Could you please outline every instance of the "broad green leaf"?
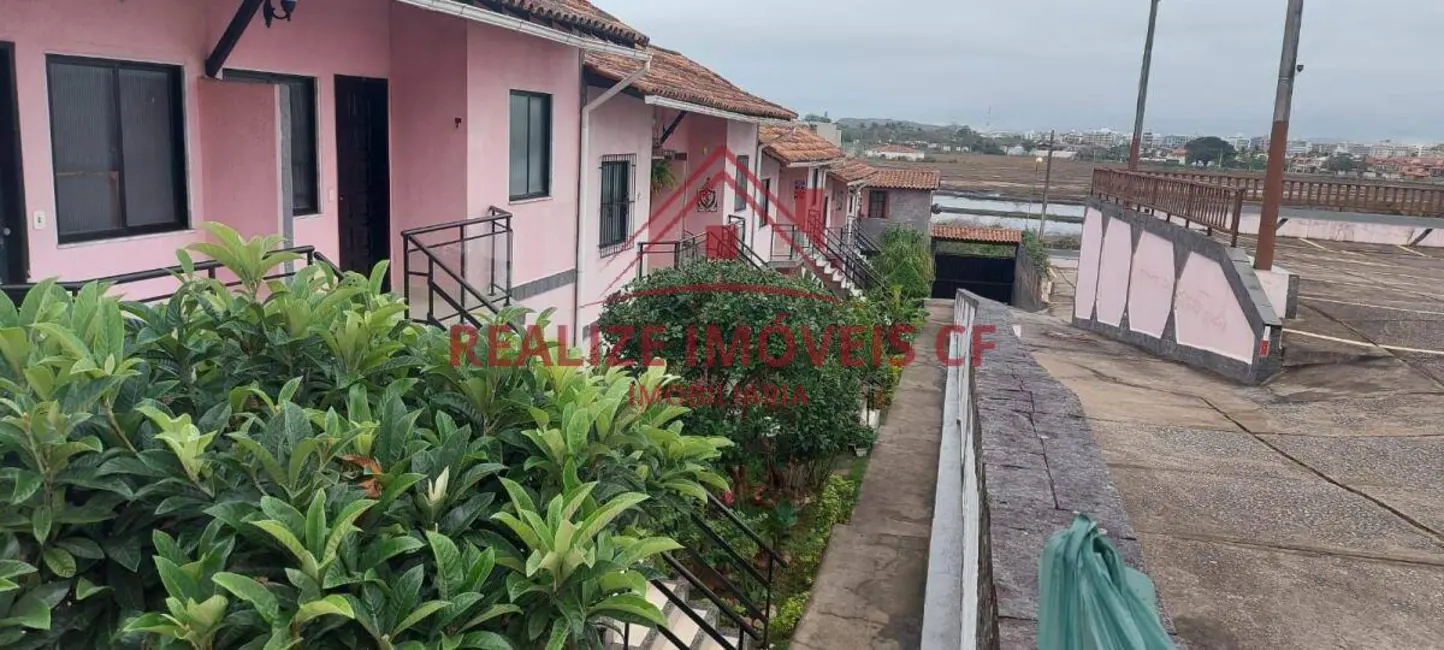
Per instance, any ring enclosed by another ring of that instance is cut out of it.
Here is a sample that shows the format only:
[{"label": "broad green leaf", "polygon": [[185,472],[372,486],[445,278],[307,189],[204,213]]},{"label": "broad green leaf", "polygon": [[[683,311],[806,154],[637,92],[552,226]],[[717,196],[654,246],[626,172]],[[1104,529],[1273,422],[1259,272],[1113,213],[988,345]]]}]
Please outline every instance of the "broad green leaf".
[{"label": "broad green leaf", "polygon": [[590,515],[583,523],[576,536],[578,543],[585,545],[605,527],[627,510],[648,499],[647,495],[639,493],[624,493],[613,498]]},{"label": "broad green leaf", "polygon": [[57,542],[57,545],[66,550],[78,558],[91,559],[99,560],[105,557],[104,552],[98,544],[90,539],[82,537],[70,537]]},{"label": "broad green leaf", "polygon": [[618,565],[630,567],[645,559],[658,554],[683,548],[673,539],[662,537],[653,537],[636,541],[625,548],[616,561]]},{"label": "broad green leaf", "polygon": [[460,647],[461,650],[515,650],[515,646],[505,637],[494,632],[486,631],[479,631],[466,634]]},{"label": "broad green leaf", "polygon": [[437,575],[439,586],[439,591],[442,598],[450,598],[453,592],[461,588],[463,577],[463,570],[461,564],[461,557],[454,542],[444,535],[430,531],[426,531],[426,536],[433,552],[437,567]]},{"label": "broad green leaf", "polygon": [[332,560],[345,537],[356,529],[353,524],[366,510],[375,505],[376,501],[363,499],[354,501],[348,504],[337,517],[329,534],[323,553],[323,562],[329,564]]},{"label": "broad green leaf", "polygon": [[335,615],[350,619],[354,619],[356,615],[350,602],[343,596],[334,594],[321,599],[302,604],[292,620],[295,625],[303,624],[318,617],[328,615]]},{"label": "broad green leaf", "polygon": [[[146,632],[166,636],[170,636],[180,629],[170,617],[157,613],[152,612],[138,616],[127,623],[123,629],[127,632]],[[48,620],[46,627],[41,629],[48,629]]]},{"label": "broad green leaf", "polygon": [[232,433],[228,435],[243,449],[256,457],[261,464],[262,468],[273,482],[284,487],[289,486],[286,475],[273,455],[256,441],[241,433]]},{"label": "broad green leaf", "polygon": [[196,604],[192,604],[187,607],[187,612],[197,626],[203,629],[210,629],[216,626],[224,616],[228,605],[228,599],[221,595],[217,594],[212,596],[203,602]]},{"label": "broad green leaf", "polygon": [[485,610],[465,623],[460,629],[464,631],[483,624],[495,618],[509,614],[519,614],[523,610],[518,606],[510,604],[498,604],[490,607]]},{"label": "broad green leaf", "polygon": [[325,506],[326,496],[324,490],[318,490],[314,496],[307,510],[305,520],[305,546],[313,555],[319,558],[325,558],[322,552],[326,531],[326,517]]},{"label": "broad green leaf", "polygon": [[82,576],[77,581],[74,591],[75,597],[77,601],[82,601],[91,596],[100,593],[111,591],[110,586],[98,586],[89,581],[88,579]]},{"label": "broad green leaf", "polygon": [[433,600],[422,604],[413,611],[400,622],[392,631],[392,637],[398,636],[402,633],[426,618],[450,605],[447,601]]},{"label": "broad green leaf", "polygon": [[195,599],[198,595],[198,586],[194,578],[179,566],[165,557],[155,556],[154,562],[167,593],[172,597],[179,599]]},{"label": "broad green leaf", "polygon": [[620,594],[609,597],[590,608],[590,614],[594,615],[623,614],[637,617],[658,625],[665,625],[665,620],[659,609],[642,596],[634,594]]},{"label": "broad green leaf", "polygon": [[37,571],[36,567],[24,562],[15,560],[0,560],[0,578],[7,578],[31,574]]},{"label": "broad green leaf", "polygon": [[35,539],[42,544],[48,539],[52,524],[52,511],[49,505],[42,505],[35,510],[32,514],[32,529]]},{"label": "broad green leaf", "polygon": [[53,547],[45,550],[43,554],[44,563],[51,572],[62,578],[70,578],[74,576],[76,571],[76,559],[67,551],[58,547]]},{"label": "broad green leaf", "polygon": [[319,570],[316,558],[309,552],[294,534],[278,521],[270,520],[249,522],[266,532],[279,542],[301,562],[303,571],[309,576],[315,577]]},{"label": "broad green leaf", "polygon": [[500,480],[518,513],[525,511],[536,511],[537,507],[524,488],[519,484],[509,479],[503,477]]},{"label": "broad green leaf", "polygon": [[570,636],[568,623],[564,620],[557,620],[552,622],[551,633],[544,650],[563,650],[567,641]]},{"label": "broad green leaf", "polygon": [[0,627],[17,626],[40,630],[49,630],[51,625],[51,611],[58,603],[68,589],[68,584],[60,583],[61,589],[57,597],[54,589],[46,587],[32,589],[20,597],[11,608],[8,617],[0,621]]},{"label": "broad green leaf", "polygon": [[29,499],[42,486],[43,478],[40,474],[19,468],[12,468],[13,472],[7,477],[14,481],[14,491],[7,500],[13,504],[20,504]]},{"label": "broad green leaf", "polygon": [[212,580],[238,598],[251,604],[261,616],[263,620],[273,624],[279,620],[279,603],[275,596],[262,585],[253,579],[242,575],[226,572],[222,572],[213,576]]},{"label": "broad green leaf", "polygon": [[533,528],[510,513],[501,512],[493,515],[491,519],[501,522],[517,534],[530,549],[540,549],[545,547],[541,539]]}]

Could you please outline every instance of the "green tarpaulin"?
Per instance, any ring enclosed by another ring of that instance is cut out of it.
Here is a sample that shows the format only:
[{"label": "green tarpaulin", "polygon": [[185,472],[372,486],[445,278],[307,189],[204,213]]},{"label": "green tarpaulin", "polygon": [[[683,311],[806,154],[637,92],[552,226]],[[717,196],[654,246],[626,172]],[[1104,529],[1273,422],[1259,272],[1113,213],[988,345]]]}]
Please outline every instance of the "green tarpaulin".
[{"label": "green tarpaulin", "polygon": [[1171,650],[1175,648],[1161,622],[1154,585],[1146,575],[1126,565],[1120,554],[1091,518],[1079,514],[1070,526],[1054,534],[1047,544],[1040,560],[1040,592],[1038,640],[1038,650]]}]

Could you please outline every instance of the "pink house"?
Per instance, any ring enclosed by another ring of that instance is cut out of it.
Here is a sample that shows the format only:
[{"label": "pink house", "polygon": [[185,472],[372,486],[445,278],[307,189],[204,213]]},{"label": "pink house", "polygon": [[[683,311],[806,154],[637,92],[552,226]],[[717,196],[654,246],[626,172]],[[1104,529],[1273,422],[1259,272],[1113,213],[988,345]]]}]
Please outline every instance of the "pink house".
[{"label": "pink house", "polygon": [[[600,314],[603,300],[645,270],[674,264],[679,246],[695,245],[711,226],[736,225],[746,243],[754,243],[761,222],[756,213],[769,187],[757,188],[749,179],[760,177],[759,129],[795,120],[797,113],[743,91],[713,71],[675,51],[651,45],[649,64],[607,53],[588,53],[585,66],[592,107],[584,151],[588,177],[581,200],[582,228],[578,253],[581,296],[577,323],[592,324]],[[609,88],[625,87],[609,95]]]},{"label": "pink house", "polygon": [[[392,260],[392,285],[416,285],[405,269],[448,261],[458,276],[536,308],[556,307],[558,322],[570,322],[577,299],[575,254],[583,98],[583,54],[601,54],[639,66],[647,59],[646,37],[585,2],[402,0],[4,0],[0,25],[0,280],[13,284],[49,277],[82,280],[173,264],[175,250],[204,237],[201,223],[221,221],[248,235],[281,233],[292,246],[310,246],[347,269],[368,270],[381,260]],[[408,251],[402,231],[457,222],[415,237],[430,240],[431,252]]]}]

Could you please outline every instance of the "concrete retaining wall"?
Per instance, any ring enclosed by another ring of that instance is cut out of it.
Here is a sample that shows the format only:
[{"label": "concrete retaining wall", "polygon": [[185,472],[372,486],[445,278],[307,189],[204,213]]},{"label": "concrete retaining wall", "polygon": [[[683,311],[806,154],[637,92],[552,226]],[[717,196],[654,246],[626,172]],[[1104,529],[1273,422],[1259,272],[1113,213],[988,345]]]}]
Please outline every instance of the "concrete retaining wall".
[{"label": "concrete retaining wall", "polygon": [[1043,297],[1049,293],[1045,286],[1048,281],[1047,273],[1039,267],[1020,245],[1015,255],[1015,264],[1014,279],[1011,304],[1016,308],[1028,311],[1037,311],[1042,309],[1045,305]]},{"label": "concrete retaining wall", "polygon": [[[1328,241],[1338,241],[1433,247],[1444,247],[1444,219],[1295,208],[1281,208],[1277,234],[1282,237],[1304,238]],[[1247,204],[1240,219],[1240,233],[1257,234],[1260,218],[1260,206]]]},{"label": "concrete retaining wall", "polygon": [[1143,348],[1160,356],[1202,367],[1244,383],[1258,383],[1278,372],[1281,364],[1282,323],[1246,252],[1176,224],[1093,198],[1086,209],[1073,324]]},{"label": "concrete retaining wall", "polygon": [[[923,650],[997,649],[997,615],[993,591],[986,517],[981,447],[974,393],[975,372],[970,362],[947,367],[942,417],[942,429],[933,515],[930,533],[921,644]],[[954,304],[953,329],[947,340],[948,359],[971,359],[973,347],[972,333],[980,298],[960,289]]]}]

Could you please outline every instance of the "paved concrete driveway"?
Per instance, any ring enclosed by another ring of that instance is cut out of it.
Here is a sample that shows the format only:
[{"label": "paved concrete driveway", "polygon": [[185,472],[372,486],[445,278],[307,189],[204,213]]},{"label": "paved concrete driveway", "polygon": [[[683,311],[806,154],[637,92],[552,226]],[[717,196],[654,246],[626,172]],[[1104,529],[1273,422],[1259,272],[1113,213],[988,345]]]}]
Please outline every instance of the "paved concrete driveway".
[{"label": "paved concrete driveway", "polygon": [[[1249,389],[1068,326],[1063,319],[1039,315],[1021,316],[1022,337],[1041,364],[1078,394],[1142,544],[1147,565],[1183,639],[1193,648],[1444,648],[1444,383],[1444,251],[1281,239],[1279,263],[1303,275],[1300,315],[1285,326],[1286,370],[1266,386]],[[1054,313],[1065,319],[1072,311],[1068,273],[1056,286]]]}]

